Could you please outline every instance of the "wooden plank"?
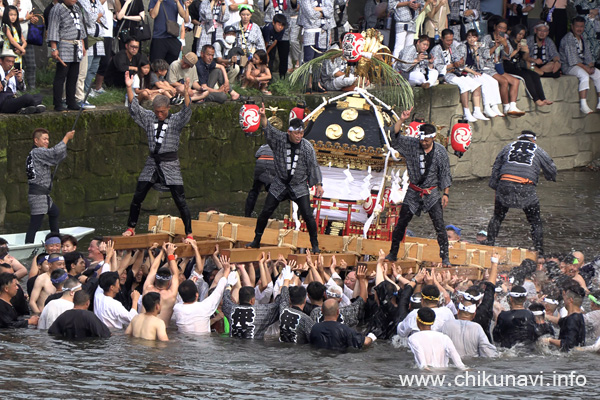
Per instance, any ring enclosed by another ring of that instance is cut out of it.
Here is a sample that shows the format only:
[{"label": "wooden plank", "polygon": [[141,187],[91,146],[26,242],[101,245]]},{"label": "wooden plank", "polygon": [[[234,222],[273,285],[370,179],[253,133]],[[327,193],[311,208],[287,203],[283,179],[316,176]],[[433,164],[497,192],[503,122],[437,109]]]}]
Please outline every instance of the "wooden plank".
[{"label": "wooden plank", "polygon": [[170,242],[170,236],[167,234],[139,234],[132,236],[114,236],[109,238],[114,242],[114,250],[122,250],[145,249],[151,247],[155,243],[161,245],[166,242]]},{"label": "wooden plank", "polygon": [[231,263],[235,263],[252,262],[257,261],[261,258],[262,252],[270,252],[273,260],[277,259],[279,255],[283,255],[286,259],[292,250],[290,248],[282,247],[262,247],[258,249],[248,249],[244,248],[234,249],[225,249],[220,251],[221,255],[229,257]]},{"label": "wooden plank", "polygon": [[[157,229],[157,233],[170,233],[174,234],[185,235],[185,230],[183,222],[180,218],[176,217],[165,217],[159,225]],[[156,227],[158,219],[158,216],[152,214],[149,219],[148,227],[148,231],[151,232],[154,227]],[[171,223],[171,218],[175,218],[175,224],[173,232],[170,231]],[[163,232],[158,232],[159,231],[165,231]]]},{"label": "wooden plank", "polygon": [[[231,242],[224,240],[210,240],[206,241],[197,241],[197,246],[200,256],[207,256],[212,255],[215,251],[217,244],[221,252],[221,250],[229,249],[231,246]],[[175,254],[180,257],[194,257],[195,253],[192,246],[188,244],[179,242],[175,244],[177,248]]]},{"label": "wooden plank", "polygon": [[[218,213],[214,213],[200,212],[198,218],[199,221],[212,222],[227,222],[236,223],[242,225],[254,227],[256,226],[256,218],[243,217],[226,214]],[[275,219],[269,219],[267,224],[267,228],[278,229],[283,228],[283,221],[279,221]]]},{"label": "wooden plank", "polygon": [[[335,254],[336,260],[337,266],[340,267],[342,259],[346,262],[349,267],[353,267],[357,265],[357,256],[353,254],[334,253],[334,254],[323,254],[323,262],[326,268],[331,264],[331,260]],[[306,263],[306,254],[291,254],[287,257],[288,261],[294,260],[300,265]],[[318,256],[313,256],[313,262],[315,262]]]},{"label": "wooden plank", "polygon": [[[402,269],[402,274],[404,275],[412,271],[412,273],[416,273],[419,263],[416,261],[399,260],[393,263]],[[359,261],[358,266],[367,266],[367,275],[369,275],[376,272],[377,265],[377,261]],[[392,275],[393,272],[391,268],[391,262],[387,261],[388,265],[388,275]]]},{"label": "wooden plank", "polygon": [[[507,248],[467,244],[463,247],[462,244],[456,248],[450,249],[450,263],[458,265],[464,265],[468,263],[484,267],[490,267],[490,256],[495,249],[500,255],[501,264],[505,259],[508,265],[519,265],[522,254],[520,249],[515,249],[509,254]],[[352,239],[346,249],[344,249],[344,238],[340,236],[319,235],[319,247],[323,253],[336,253],[345,250],[362,254],[377,257],[380,249],[387,252],[390,247],[390,242],[386,241],[370,239]],[[412,259],[421,256],[420,260],[436,263],[442,262],[439,256],[439,248],[436,240],[421,238],[406,238],[406,243],[416,243],[406,251],[401,245],[400,259]],[[240,242],[250,242],[254,237],[254,226],[227,223],[222,226],[221,237],[235,238]],[[196,220],[192,220],[192,229],[195,236],[210,239],[215,239],[218,231],[218,222],[211,222]],[[283,245],[293,245],[299,248],[311,248],[308,232],[290,232],[282,239]],[[261,243],[266,246],[275,246],[279,245],[280,229],[266,228]],[[175,233],[184,235],[184,230],[181,220],[177,218],[175,225]],[[151,215],[149,224],[150,228],[156,224],[157,217]],[[165,218],[162,223],[163,227],[170,228],[170,218]],[[528,257],[536,254],[529,251],[525,253]],[[471,249],[479,251],[467,253]],[[234,236],[234,231],[238,232]]]}]

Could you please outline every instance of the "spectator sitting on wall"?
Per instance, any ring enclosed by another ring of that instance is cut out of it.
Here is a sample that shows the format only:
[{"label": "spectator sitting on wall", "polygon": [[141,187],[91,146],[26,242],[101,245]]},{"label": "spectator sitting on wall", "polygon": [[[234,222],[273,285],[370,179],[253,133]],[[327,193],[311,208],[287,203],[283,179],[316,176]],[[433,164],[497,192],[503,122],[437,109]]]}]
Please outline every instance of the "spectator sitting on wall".
[{"label": "spectator sitting on wall", "polygon": [[215,49],[215,53],[214,58],[217,63],[222,65],[225,67],[229,81],[233,83],[240,72],[240,67],[238,62],[243,52],[240,47],[234,47],[237,36],[237,32],[235,26],[226,26],[224,29],[224,40],[219,39],[212,44]]},{"label": "spectator sitting on wall", "polygon": [[[321,83],[325,90],[334,91],[351,91],[355,89],[357,82],[357,77],[351,73],[346,75],[347,63],[342,57],[329,59],[324,62],[321,68],[321,73],[320,77]],[[332,48],[337,45],[333,44]]]},{"label": "spectator sitting on wall", "polygon": [[174,104],[181,104],[181,98],[184,94],[186,77],[190,79],[190,86],[189,90],[190,100],[194,102],[200,102],[205,100],[209,96],[208,92],[203,91],[198,81],[198,76],[196,66],[198,62],[198,57],[193,52],[188,52],[187,54],[183,55],[181,59],[175,61],[170,65],[167,80],[170,85],[176,89],[179,94],[178,99],[173,101]]},{"label": "spectator sitting on wall", "polygon": [[272,95],[268,90],[268,84],[272,78],[271,73],[268,67],[268,57],[266,51],[262,50],[257,50],[246,66],[242,88],[253,87],[260,90],[267,95]]},{"label": "spectator sitting on wall", "polygon": [[151,90],[158,90],[160,94],[163,94],[169,98],[173,98],[177,96],[177,89],[168,82],[166,78],[170,66],[165,60],[159,59],[151,62],[151,69],[149,75],[150,76],[149,81]]},{"label": "spectator sitting on wall", "polygon": [[206,101],[222,103],[227,100],[227,92],[231,95],[231,100],[238,100],[241,96],[231,88],[229,79],[225,67],[214,60],[215,50],[212,45],[203,45],[201,52],[201,56],[196,65],[198,80],[202,90],[209,92]]},{"label": "spectator sitting on wall", "polygon": [[16,55],[10,50],[4,50],[0,57],[0,113],[20,113],[24,114],[39,113],[45,111],[46,107],[42,104],[42,96],[39,94],[27,94],[17,97],[17,91],[25,91],[25,83],[23,79],[23,71],[14,67]]}]

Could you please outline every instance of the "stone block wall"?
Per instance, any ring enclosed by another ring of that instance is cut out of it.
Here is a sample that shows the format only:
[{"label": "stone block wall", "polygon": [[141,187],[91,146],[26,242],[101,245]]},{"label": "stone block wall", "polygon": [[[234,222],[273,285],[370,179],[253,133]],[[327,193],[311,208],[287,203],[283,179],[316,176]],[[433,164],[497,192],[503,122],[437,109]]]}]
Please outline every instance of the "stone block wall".
[{"label": "stone block wall", "polygon": [[[522,130],[533,130],[538,136],[537,143],[549,153],[559,169],[569,169],[586,165],[594,159],[600,157],[600,113],[595,113],[585,116],[579,112],[578,79],[569,75],[559,79],[545,78],[541,80],[547,99],[555,103],[549,106],[539,107],[526,95],[524,83],[520,85],[517,106],[528,114],[519,118],[495,118],[488,121],[478,121],[471,124],[473,135],[471,146],[461,159],[451,154],[450,159],[454,179],[468,179],[486,177],[490,175],[492,165],[498,152],[507,144],[514,140]],[[450,85],[441,85],[425,90],[415,87],[415,109],[416,115],[441,126],[445,126],[442,132],[444,136],[462,113],[457,87]],[[588,104],[594,109],[597,103],[597,95],[592,84],[588,94]],[[468,105],[473,108],[472,103]]]},{"label": "stone block wall", "polygon": [[[148,153],[146,136],[122,107],[84,112],[78,124],[74,141],[70,142],[68,157],[59,167],[52,195],[64,214],[72,217],[95,216],[127,211],[140,173]],[[558,80],[542,79],[548,99],[555,101],[554,105],[538,108],[525,94],[524,89],[520,88],[518,107],[529,114],[520,118],[501,118],[473,123],[473,141],[471,147],[461,159],[450,155],[454,180],[488,177],[494,160],[503,146],[515,139],[521,130],[530,129],[538,134],[538,142],[554,159],[559,169],[568,169],[585,165],[600,155],[600,114],[582,115],[579,111],[576,77],[564,77]],[[182,133],[179,153],[188,201],[196,209],[215,205],[225,212],[241,213],[240,208],[252,183],[255,151],[264,141],[262,137],[246,138],[238,126],[239,103],[229,102],[225,104],[195,106],[191,120]],[[47,113],[30,116],[0,116],[0,222],[24,224],[28,221],[27,186],[25,160],[32,146],[31,133],[36,127],[47,127],[51,132],[51,145],[57,143],[72,126],[77,113]],[[415,114],[438,125],[445,125],[444,135],[452,124],[451,117],[462,113],[457,87],[449,85],[441,85],[427,90],[415,89]],[[174,206],[169,194],[151,191],[143,205],[145,211],[157,212]],[[267,105],[288,110],[296,104],[289,98],[270,98]],[[307,96],[306,101],[312,109],[323,100],[321,96]],[[590,89],[588,101],[591,107],[596,107],[596,92]],[[288,114],[286,110],[277,114],[285,121]]]}]

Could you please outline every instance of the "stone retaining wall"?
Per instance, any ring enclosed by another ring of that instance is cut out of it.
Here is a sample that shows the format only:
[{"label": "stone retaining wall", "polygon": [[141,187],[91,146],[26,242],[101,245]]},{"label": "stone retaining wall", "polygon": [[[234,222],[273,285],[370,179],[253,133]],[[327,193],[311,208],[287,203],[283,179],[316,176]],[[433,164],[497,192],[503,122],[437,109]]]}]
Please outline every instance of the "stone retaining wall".
[{"label": "stone retaining wall", "polygon": [[[128,210],[137,179],[147,155],[146,135],[134,123],[122,107],[84,113],[79,121],[75,140],[70,143],[68,158],[60,165],[52,196],[66,216],[75,217],[102,215]],[[600,114],[580,115],[576,77],[564,77],[557,80],[543,79],[547,98],[556,102],[539,110],[525,95],[522,87],[518,106],[529,113],[522,118],[497,118],[491,121],[480,121],[473,124],[473,144],[462,159],[450,155],[454,179],[469,179],[489,176],[494,159],[501,148],[515,138],[520,130],[529,129],[538,133],[538,142],[554,159],[559,169],[569,169],[585,165],[600,155]],[[194,106],[192,121],[183,131],[179,153],[187,198],[193,207],[219,206],[222,211],[240,213],[239,209],[252,182],[255,149],[263,142],[263,138],[245,138],[238,126],[238,115],[240,104],[231,102],[223,105]],[[72,126],[76,113],[49,113],[39,115],[0,117],[0,222],[24,224],[28,221],[27,187],[25,169],[25,159],[31,147],[31,133],[35,127],[44,126],[51,130],[51,144],[57,143]],[[415,89],[416,113],[439,125],[449,126],[452,115],[462,112],[458,99],[458,88],[448,85],[443,85],[427,90]],[[159,199],[169,199],[171,194],[151,191],[143,206],[146,211],[159,212]],[[268,104],[289,110],[295,103],[290,99],[272,99]],[[321,101],[321,96],[307,96],[307,101],[312,108]],[[596,93],[591,89],[588,101],[591,107],[596,106]],[[277,114],[285,120],[288,111]],[[222,198],[230,198],[229,204],[222,204]]]}]

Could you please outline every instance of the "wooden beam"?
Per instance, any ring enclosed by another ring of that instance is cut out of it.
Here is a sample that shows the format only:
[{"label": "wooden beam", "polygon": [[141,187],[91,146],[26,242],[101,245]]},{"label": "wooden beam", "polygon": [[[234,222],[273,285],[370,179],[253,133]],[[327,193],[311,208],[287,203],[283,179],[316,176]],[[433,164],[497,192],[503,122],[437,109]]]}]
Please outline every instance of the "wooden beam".
[{"label": "wooden beam", "polygon": [[167,234],[140,234],[132,236],[115,236],[110,238],[114,243],[114,250],[122,250],[145,249],[151,247],[155,242],[162,246],[163,243],[170,241],[171,237]]},{"label": "wooden beam", "polygon": [[261,258],[262,252],[270,252],[273,260],[277,259],[279,255],[283,255],[286,259],[291,252],[291,249],[286,247],[262,247],[258,249],[248,249],[244,248],[236,249],[225,249],[220,251],[221,255],[229,257],[231,263],[237,263],[252,262],[257,261]]},{"label": "wooden beam", "polygon": [[[353,267],[357,265],[357,256],[353,254],[335,253],[337,254],[323,254],[323,261],[325,268],[329,267],[331,263],[332,257],[335,256],[337,265],[339,268],[343,259],[349,267]],[[297,262],[298,266],[306,263],[306,254],[290,254],[287,259],[289,261],[293,260]],[[318,255],[312,256],[313,262],[317,262]]]},{"label": "wooden beam", "polygon": [[[219,247],[220,251],[228,249],[231,247],[231,242],[224,240],[209,240],[205,241],[197,241],[197,246],[200,256],[208,256],[212,255],[215,251],[217,244]],[[176,243],[177,250],[176,248],[175,254],[180,257],[194,257],[195,253],[192,246],[188,244],[184,243]]]}]

